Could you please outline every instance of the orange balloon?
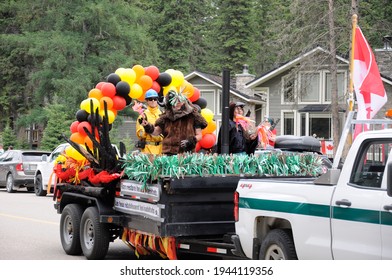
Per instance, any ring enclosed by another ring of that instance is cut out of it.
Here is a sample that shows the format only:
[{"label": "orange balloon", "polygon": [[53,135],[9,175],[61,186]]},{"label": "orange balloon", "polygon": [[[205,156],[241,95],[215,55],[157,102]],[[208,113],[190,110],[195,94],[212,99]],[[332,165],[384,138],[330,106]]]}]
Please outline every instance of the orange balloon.
[{"label": "orange balloon", "polygon": [[108,110],[112,108],[114,103],[112,98],[111,98],[107,96],[103,96],[99,101],[100,101],[100,108],[102,109],[106,108],[104,106],[104,102],[106,102],[107,108]]},{"label": "orange balloon", "polygon": [[146,75],[142,75],[136,82],[137,83],[141,86],[144,91],[145,91],[151,88],[153,84],[153,81],[150,76]]},{"label": "orange balloon", "polygon": [[92,89],[91,89],[88,95],[88,97],[93,98],[95,98],[99,100],[103,95],[100,89],[94,88]]},{"label": "orange balloon", "polygon": [[70,137],[70,140],[76,143],[80,144],[84,144],[84,141],[85,135],[82,135],[78,132],[74,132],[76,133],[72,133]]},{"label": "orange balloon", "polygon": [[84,144],[91,150],[92,150],[94,146],[93,147],[93,143],[91,139],[87,136],[84,138]]}]

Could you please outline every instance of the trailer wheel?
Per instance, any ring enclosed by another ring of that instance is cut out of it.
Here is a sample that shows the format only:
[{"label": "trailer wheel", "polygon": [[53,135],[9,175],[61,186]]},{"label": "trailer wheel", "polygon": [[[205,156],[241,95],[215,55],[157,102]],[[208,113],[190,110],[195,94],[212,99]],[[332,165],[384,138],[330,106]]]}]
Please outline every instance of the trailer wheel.
[{"label": "trailer wheel", "polygon": [[274,229],[269,232],[263,241],[261,245],[259,255],[259,259],[268,260],[297,260],[297,257],[292,235],[291,230],[279,229]]},{"label": "trailer wheel", "polygon": [[91,260],[95,260],[102,259],[106,256],[108,250],[110,239],[109,229],[106,224],[100,223],[99,219],[99,215],[98,211],[96,207],[88,207],[82,215],[80,232],[81,238],[81,245],[83,253],[87,259]]},{"label": "trailer wheel", "polygon": [[60,226],[60,235],[62,246],[65,252],[69,255],[79,255],[83,252],[80,244],[80,226],[81,218],[83,213],[83,209],[80,205],[76,204],[68,204],[63,210],[61,215]]}]

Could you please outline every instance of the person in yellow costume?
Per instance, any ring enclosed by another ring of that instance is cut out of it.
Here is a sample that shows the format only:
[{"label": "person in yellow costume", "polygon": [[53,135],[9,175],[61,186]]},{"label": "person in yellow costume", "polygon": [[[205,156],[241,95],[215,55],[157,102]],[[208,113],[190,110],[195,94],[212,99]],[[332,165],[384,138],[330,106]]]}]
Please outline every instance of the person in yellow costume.
[{"label": "person in yellow costume", "polygon": [[138,146],[141,150],[142,153],[146,153],[158,155],[162,153],[162,143],[163,137],[159,135],[158,136],[154,136],[145,132],[144,127],[140,123],[139,119],[143,117],[148,119],[149,123],[155,124],[155,122],[159,117],[162,112],[160,110],[158,104],[158,95],[156,91],[151,89],[146,92],[145,97],[147,108],[142,115],[141,115],[136,123],[136,134],[139,139]]}]

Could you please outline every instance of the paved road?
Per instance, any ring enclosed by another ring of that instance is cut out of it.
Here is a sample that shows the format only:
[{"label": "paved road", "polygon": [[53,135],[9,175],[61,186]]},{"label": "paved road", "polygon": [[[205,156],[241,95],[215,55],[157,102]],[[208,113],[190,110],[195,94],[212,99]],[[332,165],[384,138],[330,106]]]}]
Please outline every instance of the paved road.
[{"label": "paved road", "polygon": [[[62,248],[60,239],[59,230],[60,215],[56,211],[53,206],[54,204],[52,196],[38,197],[33,193],[29,193],[21,189],[15,193],[9,194],[2,188],[0,191],[0,260],[85,260],[85,256],[72,256],[66,255]],[[105,259],[118,260],[137,259],[131,249],[120,240],[117,240],[110,244],[108,253]]]}]

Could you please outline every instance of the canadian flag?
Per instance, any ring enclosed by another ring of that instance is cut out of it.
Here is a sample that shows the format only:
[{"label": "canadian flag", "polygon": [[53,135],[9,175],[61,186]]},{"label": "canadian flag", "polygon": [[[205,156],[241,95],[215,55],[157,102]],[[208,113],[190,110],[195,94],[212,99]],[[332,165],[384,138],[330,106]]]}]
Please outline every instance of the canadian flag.
[{"label": "canadian flag", "polygon": [[[354,51],[353,82],[358,106],[357,115],[357,120],[365,120],[372,119],[387,101],[387,96],[384,87],[374,55],[360,28],[356,26],[355,34]],[[362,125],[356,125],[355,130],[354,137],[359,134],[362,130],[366,130],[369,128],[365,125],[362,129]]]}]

